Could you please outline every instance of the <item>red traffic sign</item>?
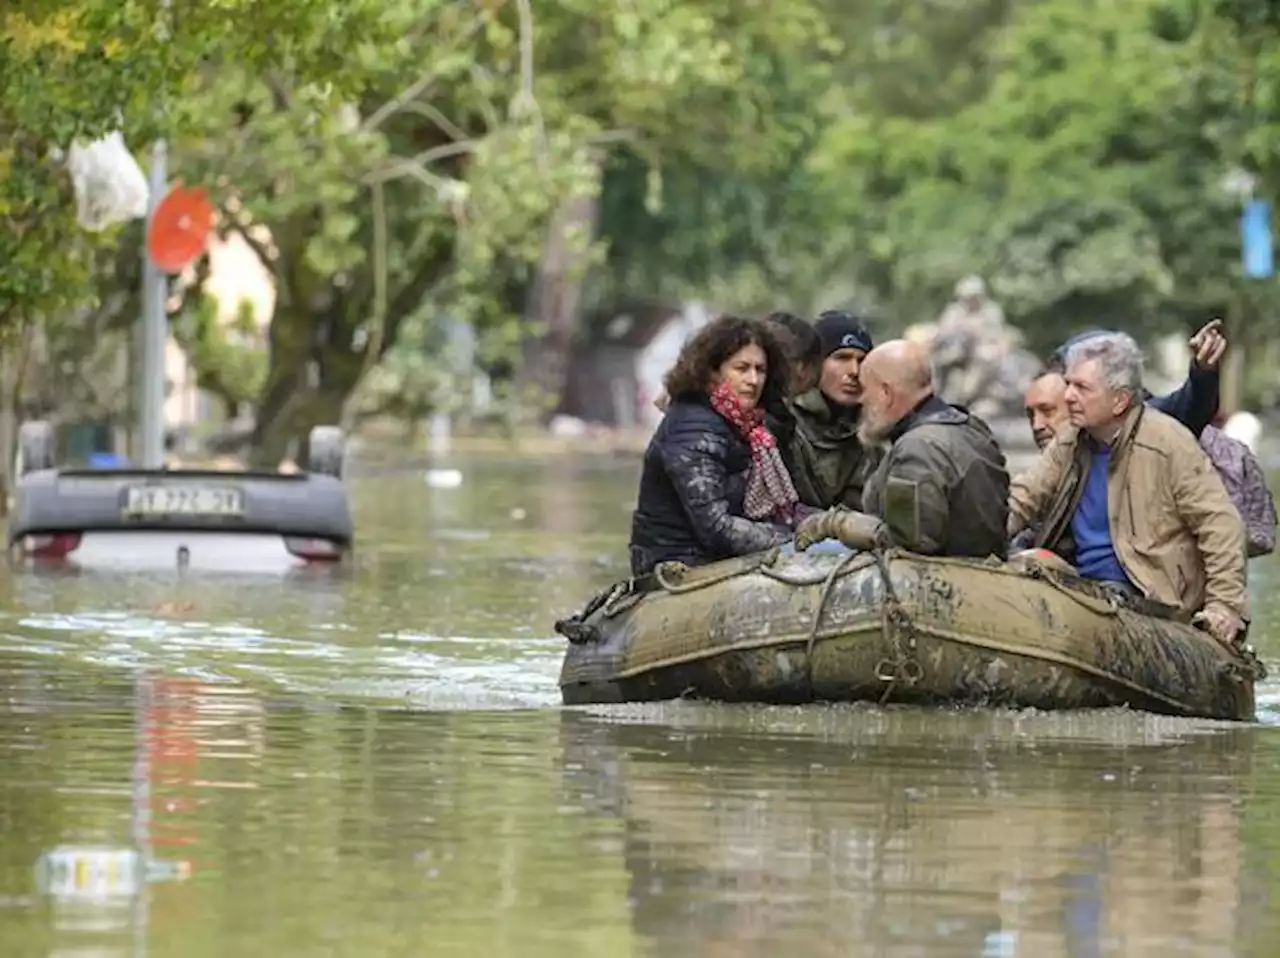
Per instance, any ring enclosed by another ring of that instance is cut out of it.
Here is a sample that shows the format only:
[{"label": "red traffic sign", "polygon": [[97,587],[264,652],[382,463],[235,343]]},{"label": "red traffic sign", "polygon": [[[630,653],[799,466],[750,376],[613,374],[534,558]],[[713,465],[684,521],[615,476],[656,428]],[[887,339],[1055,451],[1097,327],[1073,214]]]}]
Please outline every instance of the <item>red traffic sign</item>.
[{"label": "red traffic sign", "polygon": [[150,259],[160,270],[171,274],[180,272],[193,262],[205,251],[208,239],[214,225],[214,208],[204,189],[200,187],[188,188],[179,183],[168,192],[156,207],[149,222],[147,234],[147,248]]}]

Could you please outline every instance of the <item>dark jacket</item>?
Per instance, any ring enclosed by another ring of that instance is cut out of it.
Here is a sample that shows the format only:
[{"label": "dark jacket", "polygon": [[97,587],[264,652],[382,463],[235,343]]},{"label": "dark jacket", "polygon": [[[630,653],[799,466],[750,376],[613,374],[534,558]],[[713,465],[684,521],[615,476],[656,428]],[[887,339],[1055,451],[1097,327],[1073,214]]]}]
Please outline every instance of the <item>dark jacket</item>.
[{"label": "dark jacket", "polygon": [[783,526],[743,518],[743,502],[751,459],[750,446],[731,424],[704,402],[685,400],[672,403],[650,441],[645,454],[630,542],[632,575],[647,575],[660,561],[679,561],[692,566],[761,551],[788,540],[792,532]]},{"label": "dark jacket", "polygon": [[817,387],[789,400],[774,430],[785,461],[802,504],[822,510],[839,505],[856,510],[861,508],[863,484],[875,460],[873,451],[864,450],[856,435],[858,420],[856,411],[836,412]]},{"label": "dark jacket", "polygon": [[898,425],[888,438],[892,445],[867,483],[861,510],[884,520],[896,546],[924,555],[982,557],[1005,554],[1010,479],[1003,454],[985,422],[964,410],[931,395]]},{"label": "dark jacket", "polygon": [[1220,399],[1220,374],[1216,371],[1199,371],[1193,368],[1185,382],[1175,390],[1162,396],[1147,395],[1146,400],[1147,404],[1182,423],[1198,438],[1216,415]]}]

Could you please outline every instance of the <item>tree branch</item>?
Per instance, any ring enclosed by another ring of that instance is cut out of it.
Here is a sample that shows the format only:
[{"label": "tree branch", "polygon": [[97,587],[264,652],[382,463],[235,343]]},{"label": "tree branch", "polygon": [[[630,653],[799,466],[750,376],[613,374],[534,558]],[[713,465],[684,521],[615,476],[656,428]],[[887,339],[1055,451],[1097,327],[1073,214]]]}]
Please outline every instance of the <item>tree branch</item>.
[{"label": "tree branch", "polygon": [[267,72],[263,78],[263,82],[272,95],[274,105],[278,112],[287,112],[291,106],[291,99],[282,79],[274,72]]},{"label": "tree branch", "polygon": [[433,121],[444,132],[455,141],[469,140],[468,134],[446,116],[433,103],[421,102],[405,106],[410,109]]},{"label": "tree branch", "polygon": [[388,265],[387,242],[387,229],[384,190],[382,182],[375,182],[372,186],[373,246],[371,260],[374,282],[374,294],[370,321],[370,330],[360,371],[356,381],[344,403],[340,419],[340,425],[344,432],[349,432],[353,427],[364,385],[369,374],[380,358],[386,329]]},{"label": "tree branch", "polygon": [[587,137],[587,144],[594,146],[600,146],[635,141],[638,136],[637,131],[626,128],[604,130]]},{"label": "tree branch", "polygon": [[422,168],[435,161],[449,157],[473,152],[480,146],[477,140],[466,140],[453,143],[446,144],[426,150],[411,158],[398,158],[390,165],[367,175],[364,181],[369,185],[384,183],[389,180],[398,178],[404,175],[413,175],[420,171],[425,172]]},{"label": "tree branch", "polygon": [[236,216],[220,206],[219,211],[224,221],[230,224],[231,229],[238,234],[257,257],[263,266],[277,282],[281,279],[279,271],[276,265],[276,260],[269,256],[268,250],[260,241],[250,234],[247,227],[240,223]]},{"label": "tree branch", "polygon": [[[361,128],[363,132],[371,132],[376,130],[393,115],[407,104],[426,92],[438,76],[437,68],[433,65],[408,87],[380,107],[364,121]],[[483,27],[487,15],[483,13],[476,17],[457,39],[455,47],[469,39]],[[435,59],[439,62],[445,61],[446,57],[440,56]]]},{"label": "tree branch", "polygon": [[519,117],[524,115],[526,110],[532,118],[537,131],[540,149],[538,162],[545,166],[548,156],[545,126],[539,105],[534,94],[534,20],[530,0],[516,0],[519,25],[519,35],[521,86],[520,91],[512,105],[512,113]]}]

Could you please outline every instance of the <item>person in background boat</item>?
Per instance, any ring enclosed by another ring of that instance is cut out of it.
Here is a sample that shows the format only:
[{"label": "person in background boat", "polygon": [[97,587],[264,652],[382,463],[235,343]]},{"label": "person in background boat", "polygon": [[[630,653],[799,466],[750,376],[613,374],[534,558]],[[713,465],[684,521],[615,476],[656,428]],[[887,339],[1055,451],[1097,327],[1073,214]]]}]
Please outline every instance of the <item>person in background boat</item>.
[{"label": "person in background boat", "polygon": [[848,312],[825,311],[813,325],[820,341],[821,361],[816,384],[787,402],[789,421],[779,425],[779,441],[802,503],[819,510],[841,505],[854,509],[861,508],[863,484],[872,462],[857,437],[861,394],[859,375],[861,363],[874,346],[863,320]]},{"label": "person in background boat", "polygon": [[779,407],[786,395],[788,357],[774,326],[758,320],[724,316],[703,327],[684,346],[664,384],[671,401],[645,452],[629,548],[633,576],[648,574],[658,563],[676,560],[692,566],[764,550],[789,540],[797,514],[798,496],[771,433],[764,423],[764,407]]},{"label": "person in background boat", "polygon": [[1230,644],[1243,636],[1247,614],[1245,537],[1243,525],[1215,469],[1192,435],[1174,419],[1142,402],[1142,353],[1130,336],[1109,332],[1078,341],[1066,351],[1066,401],[1071,425],[1058,433],[1031,471],[1012,480],[1009,501],[1009,537],[1014,539],[1027,528],[1039,529],[1034,545],[1050,550],[1071,563],[1082,577],[1104,583],[1121,594],[1140,595],[1194,613],[1194,620],[1222,642]]},{"label": "person in background boat", "polygon": [[1022,348],[1021,332],[1006,321],[1002,308],[990,297],[984,279],[971,274],[957,282],[954,299],[943,309],[928,342],[934,368],[938,394],[981,417],[992,417],[1015,409],[1021,390],[1034,371],[1035,359]]},{"label": "person in background boat", "polygon": [[834,536],[850,547],[895,546],[920,554],[970,557],[1005,556],[1010,480],[1003,452],[983,420],[940,399],[935,393],[928,352],[923,346],[902,339],[883,343],[868,354],[861,368],[862,408],[858,433],[860,442],[868,448],[887,447],[864,489],[862,514],[835,510],[805,519],[798,527],[794,546],[799,550],[820,539]]}]

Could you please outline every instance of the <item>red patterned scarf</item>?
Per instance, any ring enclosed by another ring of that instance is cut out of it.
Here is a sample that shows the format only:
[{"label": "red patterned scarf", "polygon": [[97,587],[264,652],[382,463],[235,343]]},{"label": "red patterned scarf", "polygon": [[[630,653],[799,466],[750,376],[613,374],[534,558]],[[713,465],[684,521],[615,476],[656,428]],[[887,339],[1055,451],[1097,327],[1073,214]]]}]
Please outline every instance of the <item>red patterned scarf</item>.
[{"label": "red patterned scarf", "polygon": [[786,525],[793,525],[796,517],[796,507],[799,497],[777,447],[776,439],[765,425],[763,412],[758,409],[745,410],[739,399],[727,383],[722,382],[711,388],[710,403],[713,409],[737,429],[750,445],[752,460],[744,502],[744,511],[747,518],[758,520],[769,520]]}]

